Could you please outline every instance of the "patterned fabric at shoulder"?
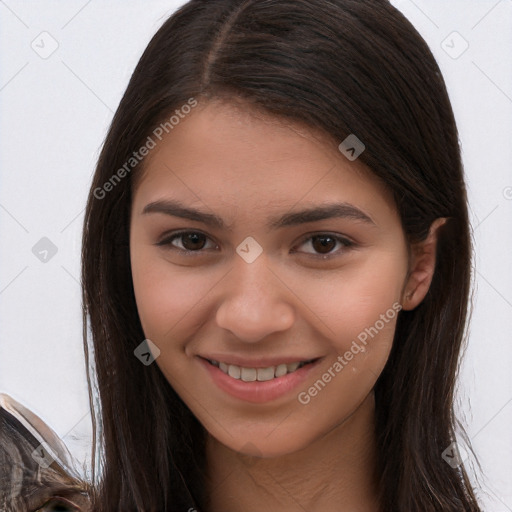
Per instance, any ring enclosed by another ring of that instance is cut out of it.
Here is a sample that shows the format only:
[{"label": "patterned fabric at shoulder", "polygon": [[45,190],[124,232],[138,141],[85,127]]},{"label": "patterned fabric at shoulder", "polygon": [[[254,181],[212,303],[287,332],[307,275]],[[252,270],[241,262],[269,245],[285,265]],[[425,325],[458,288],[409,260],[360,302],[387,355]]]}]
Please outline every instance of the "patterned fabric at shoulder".
[{"label": "patterned fabric at shoulder", "polygon": [[90,485],[79,476],[74,467],[74,461],[66,446],[53,430],[35,414],[8,395],[0,393],[0,510],[7,512],[46,512],[57,511],[90,512]]}]

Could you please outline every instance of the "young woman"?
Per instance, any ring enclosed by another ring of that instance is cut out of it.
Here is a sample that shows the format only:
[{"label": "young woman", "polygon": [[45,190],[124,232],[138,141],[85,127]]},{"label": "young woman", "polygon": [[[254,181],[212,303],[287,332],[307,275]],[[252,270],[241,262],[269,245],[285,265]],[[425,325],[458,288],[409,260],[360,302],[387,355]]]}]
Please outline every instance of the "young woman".
[{"label": "young woman", "polygon": [[266,510],[447,512],[480,510],[454,443],[456,422],[453,411],[454,387],[465,330],[470,279],[471,250],[466,194],[456,126],[443,78],[427,45],[403,15],[384,0],[192,0],[175,12],[156,33],[138,63],[106,137],[88,198],[83,237],[83,284],[85,351],[93,351],[94,373],[90,375],[91,406],[97,384],[100,402],[96,440],[101,456],[93,510],[248,512]]}]

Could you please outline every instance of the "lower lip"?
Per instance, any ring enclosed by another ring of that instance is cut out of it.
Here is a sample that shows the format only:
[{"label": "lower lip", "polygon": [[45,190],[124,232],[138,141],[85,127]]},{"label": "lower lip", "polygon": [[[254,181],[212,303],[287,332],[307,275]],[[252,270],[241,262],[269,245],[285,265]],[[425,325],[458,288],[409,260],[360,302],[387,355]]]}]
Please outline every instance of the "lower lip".
[{"label": "lower lip", "polygon": [[295,371],[284,376],[267,381],[260,381],[246,382],[242,380],[232,378],[217,367],[212,365],[205,359],[198,357],[199,361],[209,373],[214,382],[221,390],[234,397],[248,402],[257,403],[262,403],[274,400],[290,392],[301,385],[307,379],[309,375],[317,366],[321,362],[322,358],[310,363]]}]

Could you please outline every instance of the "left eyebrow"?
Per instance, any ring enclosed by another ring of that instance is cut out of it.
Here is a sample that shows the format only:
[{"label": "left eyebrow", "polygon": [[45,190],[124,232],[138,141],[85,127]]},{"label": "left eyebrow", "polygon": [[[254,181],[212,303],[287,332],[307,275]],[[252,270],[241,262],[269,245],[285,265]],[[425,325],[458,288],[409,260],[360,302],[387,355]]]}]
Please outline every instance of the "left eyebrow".
[{"label": "left eyebrow", "polygon": [[375,225],[374,221],[368,215],[358,208],[348,203],[332,203],[324,205],[317,206],[297,212],[292,212],[284,215],[271,221],[269,225],[272,229],[276,229],[284,227],[298,225],[333,218],[342,218],[361,221],[370,224]]},{"label": "left eyebrow", "polygon": [[[368,215],[358,208],[348,203],[332,203],[316,206],[310,208],[295,212],[288,213],[278,217],[271,218],[268,224],[268,228],[275,230],[285,227],[298,225],[315,222],[332,218],[342,218],[364,222],[371,225],[375,225],[375,222]],[[205,223],[203,224],[221,229],[227,228],[222,218],[216,215],[188,207],[176,200],[159,200],[150,203],[144,207],[142,214],[159,213]]]}]

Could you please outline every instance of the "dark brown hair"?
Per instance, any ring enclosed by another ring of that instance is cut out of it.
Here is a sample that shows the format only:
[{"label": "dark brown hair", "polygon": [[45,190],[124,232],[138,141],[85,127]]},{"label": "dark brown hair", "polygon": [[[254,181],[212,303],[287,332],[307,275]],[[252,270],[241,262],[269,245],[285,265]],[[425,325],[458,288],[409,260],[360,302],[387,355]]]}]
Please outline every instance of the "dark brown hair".
[{"label": "dark brown hair", "polygon": [[87,325],[90,321],[95,364],[89,376],[91,403],[94,407],[94,385],[97,381],[101,408],[94,440],[102,446],[95,510],[186,510],[189,505],[199,509],[207,503],[203,484],[204,430],[155,365],[143,366],[132,352],[144,339],[133,292],[129,251],[129,219],[134,176],[142,171],[144,161],[102,195],[98,193],[163,120],[191,99],[240,99],[263,112],[318,129],[339,143],[353,133],[367,146],[359,158],[392,190],[408,243],[424,240],[434,219],[447,216],[448,222],[440,229],[435,274],[428,294],[416,309],[399,313],[393,349],[375,388],[382,510],[395,512],[480,511],[463,465],[453,469],[440,455],[455,440],[454,393],[459,357],[464,343],[471,278],[471,246],[465,186],[456,124],[444,81],[430,49],[408,20],[386,0],[191,0],[174,13],[155,34],[138,63],[108,131],[92,183],[84,221],[82,265],[85,352],[90,364]]}]

